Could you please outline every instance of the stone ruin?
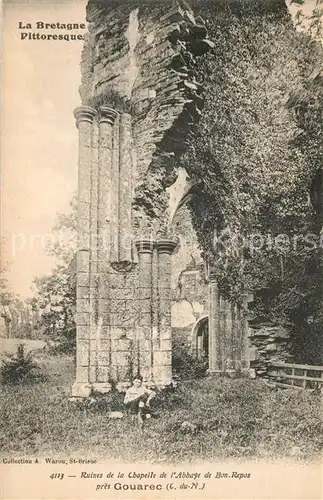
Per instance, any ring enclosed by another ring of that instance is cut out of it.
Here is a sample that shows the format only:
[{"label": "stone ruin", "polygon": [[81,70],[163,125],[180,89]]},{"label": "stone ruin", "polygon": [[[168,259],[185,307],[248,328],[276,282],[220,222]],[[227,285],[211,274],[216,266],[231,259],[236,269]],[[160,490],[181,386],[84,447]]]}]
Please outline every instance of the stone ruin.
[{"label": "stone ruin", "polygon": [[252,351],[249,345],[246,310],[224,300],[219,294],[214,274],[201,257],[189,212],[184,205],[193,183],[178,166],[179,157],[185,150],[189,129],[201,115],[204,99],[204,90],[198,76],[198,59],[206,55],[212,46],[204,19],[195,15],[186,2],[181,0],[165,0],[161,2],[113,1],[90,2],[87,8],[89,31],[84,46],[81,63],[82,79],[80,90],[82,105],[74,111],[79,135],[78,214],[77,293],[77,367],[73,395],[77,397],[87,397],[91,391],[108,392],[114,384],[122,390],[137,373],[146,381],[163,387],[172,380],[172,335],[180,335],[197,356],[203,349],[207,355],[210,373],[226,373],[232,375],[248,373]]}]

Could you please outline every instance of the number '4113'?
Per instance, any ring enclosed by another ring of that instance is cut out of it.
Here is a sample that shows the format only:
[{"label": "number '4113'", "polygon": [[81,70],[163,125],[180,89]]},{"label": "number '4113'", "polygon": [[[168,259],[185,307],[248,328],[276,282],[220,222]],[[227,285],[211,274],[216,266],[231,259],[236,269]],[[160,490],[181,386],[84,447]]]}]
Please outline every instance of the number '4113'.
[{"label": "number '4113'", "polygon": [[58,479],[62,480],[64,477],[64,473],[53,473],[49,476],[51,480],[52,479]]}]

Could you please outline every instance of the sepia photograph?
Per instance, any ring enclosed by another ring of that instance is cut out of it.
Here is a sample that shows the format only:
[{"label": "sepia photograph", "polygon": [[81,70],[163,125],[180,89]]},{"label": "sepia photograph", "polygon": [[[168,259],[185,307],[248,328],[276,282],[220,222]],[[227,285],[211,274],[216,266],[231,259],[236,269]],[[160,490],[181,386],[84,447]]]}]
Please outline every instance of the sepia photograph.
[{"label": "sepia photograph", "polygon": [[1,241],[0,337],[1,419],[0,434],[3,499],[124,498],[237,498],[322,499],[323,381],[323,0],[2,0]]}]

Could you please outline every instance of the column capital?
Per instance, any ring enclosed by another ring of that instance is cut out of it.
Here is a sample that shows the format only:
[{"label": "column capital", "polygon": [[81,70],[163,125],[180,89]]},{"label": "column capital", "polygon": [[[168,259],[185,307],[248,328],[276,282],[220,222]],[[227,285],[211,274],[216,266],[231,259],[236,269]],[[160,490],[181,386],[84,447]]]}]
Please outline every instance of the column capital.
[{"label": "column capital", "polygon": [[115,120],[119,114],[117,111],[112,108],[108,106],[101,106],[99,110],[99,122],[102,123],[109,123],[107,124],[113,125]]},{"label": "column capital", "polygon": [[156,243],[156,247],[157,247],[159,253],[173,254],[172,253],[177,245],[177,241],[170,239],[164,238],[166,239],[158,239]]},{"label": "column capital", "polygon": [[140,253],[152,253],[156,243],[154,240],[150,239],[138,239],[140,240],[136,240],[134,243],[139,254]]},{"label": "column capital", "polygon": [[76,126],[78,127],[80,122],[84,121],[89,123],[92,124],[93,120],[97,113],[97,112],[94,108],[87,106],[79,106],[81,107],[77,107],[74,111],[74,116],[76,120]]}]

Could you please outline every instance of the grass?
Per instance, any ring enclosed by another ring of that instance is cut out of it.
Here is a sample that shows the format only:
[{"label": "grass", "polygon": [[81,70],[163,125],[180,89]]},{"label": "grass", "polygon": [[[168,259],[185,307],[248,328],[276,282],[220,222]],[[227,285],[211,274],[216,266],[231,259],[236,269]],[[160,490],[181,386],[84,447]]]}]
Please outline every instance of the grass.
[{"label": "grass", "polygon": [[[290,458],[306,462],[319,457],[323,442],[321,412],[321,398],[304,391],[280,390],[276,391],[269,388],[260,380],[203,379],[185,382],[177,392],[155,398],[160,414],[160,418],[149,420],[141,431],[135,422],[128,416],[121,420],[108,420],[107,410],[122,410],[122,395],[109,395],[101,400],[101,404],[94,407],[85,404],[78,407],[68,401],[74,377],[73,361],[66,357],[43,357],[41,362],[48,380],[33,385],[3,386],[0,399],[2,428],[0,438],[1,449],[9,456],[45,456],[94,457],[98,459],[116,459],[129,462],[140,461],[154,463],[170,463],[240,459],[252,460]],[[180,426],[184,420],[196,425],[195,433],[184,433]]]}]

